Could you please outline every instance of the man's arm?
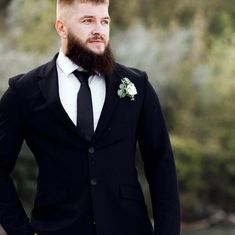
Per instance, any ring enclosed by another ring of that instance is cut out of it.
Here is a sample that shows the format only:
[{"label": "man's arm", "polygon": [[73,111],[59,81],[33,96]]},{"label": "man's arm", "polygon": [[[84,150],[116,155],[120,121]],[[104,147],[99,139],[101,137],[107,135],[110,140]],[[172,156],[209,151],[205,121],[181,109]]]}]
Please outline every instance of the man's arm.
[{"label": "man's arm", "polygon": [[158,98],[154,90],[148,81],[146,74],[145,93],[140,119],[138,125],[138,137],[140,149],[144,163],[145,173],[149,185],[152,202],[154,221],[155,235],[180,235],[180,211],[178,191],[178,187],[177,183],[175,165],[167,129],[165,123]]},{"label": "man's arm", "polygon": [[10,79],[9,84],[9,88],[2,97],[0,101],[0,223],[6,231],[8,235],[32,235],[33,233],[30,227],[29,221],[16,192],[15,187],[13,181],[11,177],[11,173],[14,169],[17,158],[22,145],[24,133],[24,119],[22,111],[22,105],[18,96],[14,82],[16,79],[20,78],[21,74],[14,79]]}]

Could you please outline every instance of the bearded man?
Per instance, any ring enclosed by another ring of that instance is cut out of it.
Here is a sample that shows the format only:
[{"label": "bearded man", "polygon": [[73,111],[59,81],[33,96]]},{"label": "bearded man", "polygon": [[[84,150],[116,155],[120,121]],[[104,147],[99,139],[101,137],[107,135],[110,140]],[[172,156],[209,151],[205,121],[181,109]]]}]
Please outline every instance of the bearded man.
[{"label": "bearded man", "polygon": [[[57,0],[57,16],[55,27],[61,39],[61,47],[59,53],[49,62],[23,75],[18,75],[9,80],[9,87],[2,97],[0,103],[0,222],[9,235],[180,235],[180,214],[175,165],[167,130],[156,93],[150,84],[145,72],[115,63],[109,44],[110,17],[108,12],[109,0]],[[39,172],[37,186],[37,192],[31,217],[27,217],[18,197],[11,177],[23,140],[25,140],[35,157]],[[152,226],[146,207],[142,190],[137,176],[135,157],[137,142],[143,159],[146,178],[148,182],[152,201],[154,226]]]}]

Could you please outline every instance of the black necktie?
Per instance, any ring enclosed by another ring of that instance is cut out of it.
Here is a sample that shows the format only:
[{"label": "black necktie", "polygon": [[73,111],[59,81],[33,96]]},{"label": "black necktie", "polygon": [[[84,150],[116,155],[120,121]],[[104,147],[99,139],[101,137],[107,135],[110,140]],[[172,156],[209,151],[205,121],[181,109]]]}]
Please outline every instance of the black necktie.
[{"label": "black necktie", "polygon": [[77,97],[77,125],[83,132],[83,133],[87,139],[88,140],[90,141],[94,133],[93,111],[92,107],[92,103],[91,92],[88,83],[88,78],[93,74],[84,71],[80,71],[76,70],[72,73],[77,77],[81,84]]}]

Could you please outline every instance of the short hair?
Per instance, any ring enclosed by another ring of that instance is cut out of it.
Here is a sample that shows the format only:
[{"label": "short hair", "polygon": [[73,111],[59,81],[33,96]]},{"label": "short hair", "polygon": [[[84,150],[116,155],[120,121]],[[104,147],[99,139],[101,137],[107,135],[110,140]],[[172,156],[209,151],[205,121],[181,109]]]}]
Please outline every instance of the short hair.
[{"label": "short hair", "polygon": [[64,5],[70,5],[74,3],[76,1],[82,3],[83,3],[89,2],[97,4],[102,3],[109,3],[109,0],[57,0],[57,4]]},{"label": "short hair", "polygon": [[76,2],[81,3],[87,3],[102,4],[109,4],[110,0],[57,0],[57,11],[56,9],[57,13],[57,18],[58,18],[60,10],[59,9],[63,8],[65,6],[69,6]]}]

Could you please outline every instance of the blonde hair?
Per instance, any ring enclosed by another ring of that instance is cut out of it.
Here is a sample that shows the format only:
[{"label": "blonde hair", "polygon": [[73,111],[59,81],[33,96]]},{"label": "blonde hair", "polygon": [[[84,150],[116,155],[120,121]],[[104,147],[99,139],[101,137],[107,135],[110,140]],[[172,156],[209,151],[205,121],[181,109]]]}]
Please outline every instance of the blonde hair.
[{"label": "blonde hair", "polygon": [[102,4],[109,4],[109,0],[57,0],[57,7],[56,11],[57,19],[60,15],[60,13],[63,8],[64,7],[69,6],[76,2],[81,3],[87,3]]},{"label": "blonde hair", "polygon": [[109,3],[109,0],[57,0],[57,5],[70,5],[77,1],[77,2],[84,3],[89,2],[97,4],[102,3]]}]

